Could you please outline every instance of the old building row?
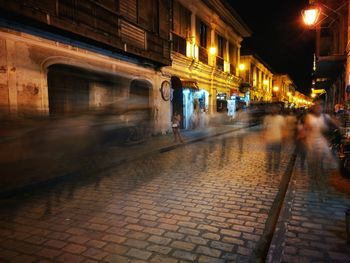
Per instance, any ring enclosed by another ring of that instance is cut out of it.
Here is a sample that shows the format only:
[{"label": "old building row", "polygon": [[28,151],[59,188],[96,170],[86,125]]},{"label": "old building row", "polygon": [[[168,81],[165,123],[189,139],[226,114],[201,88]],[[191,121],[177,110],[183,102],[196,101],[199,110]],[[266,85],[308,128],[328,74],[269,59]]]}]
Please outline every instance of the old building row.
[{"label": "old building row", "polygon": [[[189,121],[193,112],[206,112],[210,113],[226,111],[228,107],[237,107],[236,103],[246,103],[250,100],[257,101],[270,101],[274,99],[283,99],[288,92],[281,88],[280,92],[273,93],[274,74],[262,61],[251,56],[240,56],[241,43],[244,37],[250,37],[251,31],[229,4],[221,0],[118,0],[92,0],[88,1],[68,0],[24,0],[12,1],[0,0],[0,106],[2,115],[11,116],[36,115],[41,116],[54,116],[102,109],[109,107],[119,113],[134,103],[140,108],[151,109],[146,115],[154,124],[154,131],[163,133],[169,130],[171,117],[176,110],[183,116],[183,128],[189,128]],[[248,70],[244,74],[241,68],[245,63]],[[245,89],[244,82],[250,83]]]}]

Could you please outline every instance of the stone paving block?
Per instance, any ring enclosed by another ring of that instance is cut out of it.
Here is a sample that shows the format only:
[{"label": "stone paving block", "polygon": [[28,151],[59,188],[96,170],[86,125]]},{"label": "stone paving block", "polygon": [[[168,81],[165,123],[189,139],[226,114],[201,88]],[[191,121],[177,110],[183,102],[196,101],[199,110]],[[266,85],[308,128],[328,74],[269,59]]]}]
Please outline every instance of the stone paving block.
[{"label": "stone paving block", "polygon": [[173,241],[170,245],[171,247],[184,250],[188,251],[192,251],[195,247],[196,245],[192,243],[180,241]]},{"label": "stone paving block", "polygon": [[215,248],[219,250],[225,251],[228,252],[232,252],[234,248],[234,245],[228,244],[223,242],[217,241],[213,241],[210,243],[210,247]]},{"label": "stone paving block", "polygon": [[52,259],[58,256],[63,253],[59,250],[46,248],[44,248],[35,253],[35,255],[47,258]]},{"label": "stone paving block", "polygon": [[89,249],[85,251],[82,255],[96,260],[99,261],[100,261],[108,255],[109,254],[104,251],[100,249],[93,248],[89,248]]},{"label": "stone paving block", "polygon": [[126,235],[127,238],[129,238],[141,240],[145,240],[151,235],[141,232],[133,231],[129,231]]},{"label": "stone paving block", "polygon": [[82,262],[86,259],[85,258],[79,255],[76,255],[68,253],[65,253],[63,254],[56,259],[55,260],[55,261],[60,262],[65,262],[63,263],[72,262],[77,263]]},{"label": "stone paving block", "polygon": [[192,236],[188,235],[190,236],[186,236],[184,240],[184,241],[200,245],[206,245],[209,241],[206,239],[196,236]]},{"label": "stone paving block", "polygon": [[104,260],[104,262],[115,263],[129,263],[130,261],[131,260],[127,257],[114,254],[109,254]]},{"label": "stone paving block", "polygon": [[113,227],[115,226],[108,228],[105,232],[118,235],[119,236],[125,236],[130,230],[125,229],[121,227]]},{"label": "stone paving block", "polygon": [[243,234],[241,232],[233,230],[225,229],[221,229],[220,232],[221,234],[232,237],[239,237]]},{"label": "stone paving block", "polygon": [[46,237],[49,239],[53,239],[62,240],[62,241],[67,240],[70,236],[71,238],[71,235],[67,233],[59,232],[53,232],[49,233]]},{"label": "stone paving block", "polygon": [[198,230],[189,228],[182,227],[177,231],[180,233],[182,233],[188,235],[198,236],[200,234],[200,230],[199,232]]},{"label": "stone paving block", "polygon": [[215,249],[204,246],[198,246],[196,250],[196,253],[203,254],[209,256],[218,258],[219,256],[220,258],[221,252],[222,251]]},{"label": "stone paving block", "polygon": [[242,246],[238,246],[237,250],[237,254],[238,252],[239,254],[248,256],[252,254],[252,249],[247,248]]},{"label": "stone paving block", "polygon": [[244,232],[249,233],[253,233],[255,229],[254,228],[254,227],[243,226],[241,225],[232,225],[231,229]]},{"label": "stone paving block", "polygon": [[90,241],[90,238],[85,236],[78,236],[75,235],[71,236],[68,240],[64,240],[67,241],[79,244],[85,244],[89,239]]},{"label": "stone paving block", "polygon": [[216,233],[219,231],[219,228],[211,226],[212,225],[207,225],[202,224],[198,225],[197,229],[211,232]]},{"label": "stone paving block", "polygon": [[62,249],[63,250],[67,252],[69,252],[75,254],[80,254],[86,250],[87,248],[84,246],[76,244],[71,244],[73,243],[69,244]]},{"label": "stone paving block", "polygon": [[196,254],[190,253],[185,251],[179,250],[175,250],[177,251],[174,251],[172,255],[176,258],[181,259],[188,260],[192,262],[196,260],[197,256]]},{"label": "stone paving block", "polygon": [[165,254],[165,255],[169,253],[172,249],[172,248],[166,246],[156,245],[151,245],[147,247],[147,250],[161,254]]},{"label": "stone paving block", "polygon": [[179,226],[170,224],[162,223],[158,225],[159,228],[172,231],[177,231],[179,228]]},{"label": "stone paving block", "polygon": [[110,243],[103,247],[103,248],[106,252],[114,254],[124,255],[130,248],[126,246],[113,243]]},{"label": "stone paving block", "polygon": [[222,237],[218,234],[210,233],[206,233],[202,234],[202,237],[207,239],[214,240],[220,240],[221,238]]},{"label": "stone paving block", "polygon": [[26,239],[25,240],[26,242],[39,245],[44,243],[47,239],[45,237],[39,236],[34,236],[36,235],[29,237]]},{"label": "stone paving block", "polygon": [[123,244],[131,247],[140,248],[144,248],[150,244],[150,243],[145,241],[134,239],[127,239]]},{"label": "stone paving block", "polygon": [[198,262],[201,263],[225,263],[225,260],[217,258],[210,257],[201,255],[202,256],[199,256]]},{"label": "stone paving block", "polygon": [[60,249],[67,245],[67,242],[58,240],[49,240],[43,245],[48,246],[54,248]]},{"label": "stone paving block", "polygon": [[164,237],[156,236],[152,235],[154,236],[152,236],[147,240],[153,243],[155,243],[161,245],[168,245],[171,241],[172,239]]},{"label": "stone paving block", "polygon": [[117,243],[119,244],[124,242],[126,239],[126,237],[119,236],[117,235],[108,234],[102,237],[103,242],[104,241],[107,241]]},{"label": "stone paving block", "polygon": [[127,253],[126,255],[132,257],[138,258],[139,259],[148,260],[152,254],[151,252],[141,250],[133,248],[131,248]]},{"label": "stone paving block", "polygon": [[100,248],[104,247],[107,243],[99,240],[90,240],[85,244],[88,246],[94,247],[96,248]]},{"label": "stone paving block", "polygon": [[[143,219],[140,219],[139,222],[139,223],[141,226],[150,227],[155,227],[159,224],[157,222]],[[142,218],[142,216],[140,217]]]},{"label": "stone paving block", "polygon": [[236,238],[224,236],[222,239],[222,242],[231,244],[235,245],[239,245],[244,246],[245,242],[245,240],[243,239]]},{"label": "stone paving block", "polygon": [[157,228],[151,227],[145,227],[143,230],[143,232],[148,233],[154,235],[162,235],[165,231],[165,230]]},{"label": "stone paving block", "polygon": [[150,262],[153,263],[178,263],[178,260],[174,258],[166,256],[158,255],[156,255],[150,259]]}]

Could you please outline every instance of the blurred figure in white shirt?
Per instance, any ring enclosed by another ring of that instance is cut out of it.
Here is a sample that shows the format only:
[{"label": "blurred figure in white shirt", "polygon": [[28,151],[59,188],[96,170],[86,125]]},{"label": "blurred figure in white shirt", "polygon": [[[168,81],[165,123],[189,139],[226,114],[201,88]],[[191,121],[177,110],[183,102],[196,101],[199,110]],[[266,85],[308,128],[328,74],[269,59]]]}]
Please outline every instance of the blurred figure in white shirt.
[{"label": "blurred figure in white shirt", "polygon": [[269,172],[274,171],[274,172],[278,171],[280,163],[280,159],[282,143],[284,131],[286,123],[285,118],[280,114],[280,110],[278,106],[274,105],[275,106],[271,106],[270,114],[265,117],[263,121],[264,133],[264,137],[266,144],[266,149],[267,169]]}]

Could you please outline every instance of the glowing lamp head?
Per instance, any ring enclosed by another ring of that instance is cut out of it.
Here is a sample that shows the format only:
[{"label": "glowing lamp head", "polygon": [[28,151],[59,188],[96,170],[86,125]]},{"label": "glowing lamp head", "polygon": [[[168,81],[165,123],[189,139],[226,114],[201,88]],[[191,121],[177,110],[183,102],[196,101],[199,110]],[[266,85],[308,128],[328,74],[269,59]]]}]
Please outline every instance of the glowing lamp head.
[{"label": "glowing lamp head", "polygon": [[241,71],[245,70],[245,64],[240,64],[239,66],[239,70],[241,70]]},{"label": "glowing lamp head", "polygon": [[310,6],[309,8],[305,9],[302,11],[302,15],[304,23],[308,26],[314,26],[317,22],[318,18],[320,14],[320,10],[319,7],[315,6]]},{"label": "glowing lamp head", "polygon": [[288,92],[287,95],[290,96],[292,95],[291,92]]},{"label": "glowing lamp head", "polygon": [[279,91],[279,87],[278,86],[274,86],[273,89],[274,92],[278,92]]},{"label": "glowing lamp head", "polygon": [[268,85],[269,83],[269,81],[268,80],[264,80],[263,83],[263,85]]},{"label": "glowing lamp head", "polygon": [[209,48],[209,52],[211,55],[215,55],[217,50],[215,49],[217,48],[213,46]]},{"label": "glowing lamp head", "polygon": [[313,92],[311,95],[312,98],[315,98],[316,96],[315,92],[314,94]]}]

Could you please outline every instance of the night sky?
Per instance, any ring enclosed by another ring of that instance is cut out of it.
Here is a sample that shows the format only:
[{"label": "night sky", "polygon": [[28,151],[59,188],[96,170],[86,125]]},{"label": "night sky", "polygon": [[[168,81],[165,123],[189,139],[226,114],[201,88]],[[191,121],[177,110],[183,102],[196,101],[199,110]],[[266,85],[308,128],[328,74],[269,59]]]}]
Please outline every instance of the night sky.
[{"label": "night sky", "polygon": [[297,0],[285,1],[277,0],[257,1],[227,0],[246,23],[253,32],[252,37],[245,39],[242,43],[242,49],[247,49],[251,50],[261,57],[277,73],[288,73],[296,85],[299,91],[309,95],[311,86],[311,75],[312,71],[313,55],[315,47],[315,31],[309,29],[304,26],[301,17],[301,10],[308,4],[308,0]]}]

